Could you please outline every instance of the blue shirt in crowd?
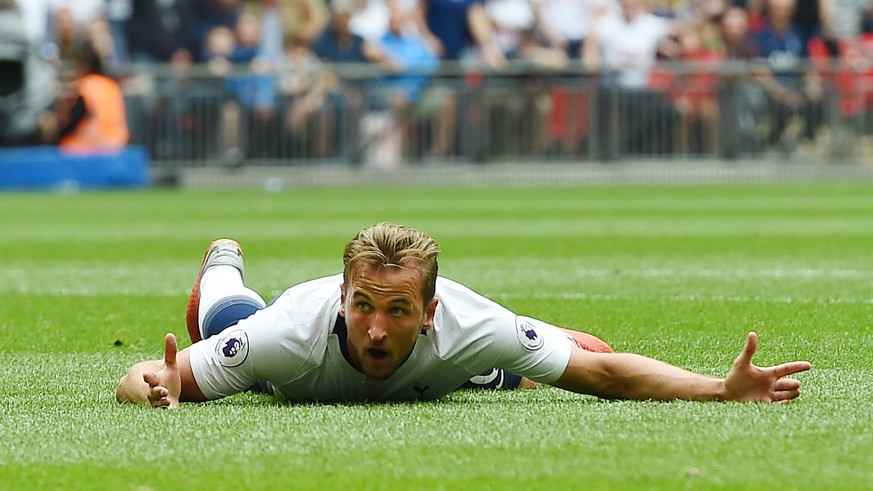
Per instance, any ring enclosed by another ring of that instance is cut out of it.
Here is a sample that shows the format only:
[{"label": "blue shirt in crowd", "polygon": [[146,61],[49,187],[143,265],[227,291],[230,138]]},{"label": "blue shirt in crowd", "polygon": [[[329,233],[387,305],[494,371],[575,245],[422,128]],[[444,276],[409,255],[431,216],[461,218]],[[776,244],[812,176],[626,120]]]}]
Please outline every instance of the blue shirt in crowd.
[{"label": "blue shirt in crowd", "polygon": [[379,41],[385,55],[403,68],[407,73],[391,76],[383,83],[382,87],[404,92],[407,100],[413,102],[418,100],[430,74],[438,67],[439,59],[430,49],[422,38],[417,34],[410,33],[398,35],[388,31]]}]

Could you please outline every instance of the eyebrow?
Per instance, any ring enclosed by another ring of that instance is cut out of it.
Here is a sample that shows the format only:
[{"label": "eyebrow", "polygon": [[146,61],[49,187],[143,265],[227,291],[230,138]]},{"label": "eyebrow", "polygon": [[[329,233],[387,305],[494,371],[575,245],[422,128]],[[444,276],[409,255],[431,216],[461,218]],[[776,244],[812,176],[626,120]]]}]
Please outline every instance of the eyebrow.
[{"label": "eyebrow", "polygon": [[[405,306],[411,306],[414,304],[409,299],[402,297],[395,297],[388,300],[388,304],[395,304],[399,303]],[[359,291],[354,291],[352,297],[355,298],[361,298],[368,301],[372,301],[369,295],[363,292]]]}]

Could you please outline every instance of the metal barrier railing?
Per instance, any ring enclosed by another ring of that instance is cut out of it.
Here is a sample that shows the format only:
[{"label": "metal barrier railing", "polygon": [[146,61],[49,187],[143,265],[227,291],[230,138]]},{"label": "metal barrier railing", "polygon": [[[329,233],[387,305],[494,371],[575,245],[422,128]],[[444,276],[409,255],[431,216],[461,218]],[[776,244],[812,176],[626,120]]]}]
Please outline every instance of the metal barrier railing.
[{"label": "metal barrier railing", "polygon": [[343,162],[381,167],[437,161],[606,161],[636,159],[728,159],[771,155],[828,162],[856,162],[868,158],[873,130],[873,75],[835,65],[816,69],[815,91],[808,71],[793,73],[794,99],[774,97],[753,64],[725,63],[710,71],[695,71],[693,66],[673,63],[657,65],[646,90],[627,90],[608,83],[609,74],[592,74],[578,67],[545,72],[523,67],[485,73],[453,66],[432,74],[412,74],[406,78],[367,66],[331,66],[333,83],[296,88],[286,75],[236,71],[217,77],[203,67],[182,73],[154,65],[137,72],[126,87],[127,109],[133,142],[148,147],[157,166],[169,169],[182,166],[235,165],[253,161],[264,166]]}]

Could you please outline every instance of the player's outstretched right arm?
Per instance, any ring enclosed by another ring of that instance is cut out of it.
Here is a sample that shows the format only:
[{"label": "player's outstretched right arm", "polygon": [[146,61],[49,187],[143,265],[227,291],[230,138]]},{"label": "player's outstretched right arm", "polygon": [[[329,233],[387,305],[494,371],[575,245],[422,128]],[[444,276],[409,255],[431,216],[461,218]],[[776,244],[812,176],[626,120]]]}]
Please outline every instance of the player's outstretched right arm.
[{"label": "player's outstretched right arm", "polygon": [[174,334],[168,333],[165,338],[164,359],[144,361],[133,366],[128,371],[119,381],[116,390],[116,399],[121,402],[131,402],[153,407],[176,408],[180,401],[205,401],[206,399],[197,385],[192,372],[187,348],[179,352]]}]

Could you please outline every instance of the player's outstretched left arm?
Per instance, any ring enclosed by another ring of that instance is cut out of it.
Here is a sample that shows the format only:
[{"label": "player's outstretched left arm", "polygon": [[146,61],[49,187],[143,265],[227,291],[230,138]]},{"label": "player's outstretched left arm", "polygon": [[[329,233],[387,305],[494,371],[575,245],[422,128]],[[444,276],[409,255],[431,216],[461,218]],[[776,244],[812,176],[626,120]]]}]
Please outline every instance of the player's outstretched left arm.
[{"label": "player's outstretched left arm", "polygon": [[126,374],[119,380],[116,390],[117,401],[137,403],[152,407],[176,408],[180,401],[204,401],[205,398],[194,380],[187,349],[179,352],[174,334],[168,333],[165,338],[164,353],[164,360],[150,360],[139,363],[130,368]]},{"label": "player's outstretched left arm", "polygon": [[806,361],[791,362],[772,367],[761,368],[752,364],[752,358],[757,349],[758,336],[753,332],[748,335],[745,347],[736,359],[725,378],[706,377],[644,356],[623,353],[613,354],[600,354],[574,349],[565,372],[553,385],[565,389],[611,399],[698,400],[712,400],[762,402],[786,402],[800,396],[800,382],[786,377],[810,369],[811,365]]}]

